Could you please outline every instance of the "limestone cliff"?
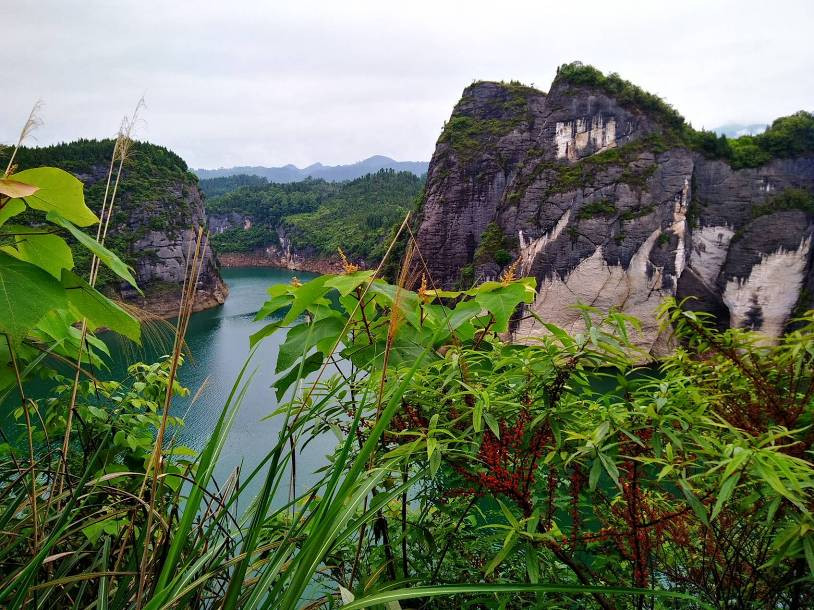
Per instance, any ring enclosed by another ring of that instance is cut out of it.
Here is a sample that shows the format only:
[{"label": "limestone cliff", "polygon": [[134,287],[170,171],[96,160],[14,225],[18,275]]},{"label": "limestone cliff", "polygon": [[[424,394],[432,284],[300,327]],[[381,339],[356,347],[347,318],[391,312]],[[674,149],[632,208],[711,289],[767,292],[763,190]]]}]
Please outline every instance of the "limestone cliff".
[{"label": "limestone cliff", "polygon": [[[198,228],[206,223],[203,200],[195,175],[190,172],[182,159],[165,148],[146,143],[136,142],[124,167],[105,244],[135,269],[137,282],[144,293],[143,297],[103,269],[98,281],[103,290],[159,316],[170,317],[177,314],[187,261]],[[83,182],[87,204],[98,213],[101,207],[113,145],[112,141],[79,140],[75,142],[46,147],[21,149],[17,158],[21,167],[56,166],[71,172]],[[200,310],[223,303],[228,291],[219,274],[217,261],[211,247],[206,243],[194,308]],[[81,257],[83,251],[77,251],[77,262],[80,269],[89,262]]]},{"label": "limestone cliff", "polygon": [[[616,307],[639,318],[644,325],[635,342],[656,356],[670,349],[668,337],[661,333],[655,311],[666,296],[697,297],[691,306],[715,313],[722,323],[753,328],[773,338],[783,331],[796,309],[812,307],[814,212],[814,151],[795,149],[794,158],[756,157],[715,159],[708,149],[709,135],[693,131],[671,107],[617,77],[585,76],[580,65],[564,66],[547,94],[515,83],[478,82],[467,88],[440,137],[430,165],[426,197],[420,215],[418,243],[435,281],[446,287],[494,278],[508,262],[518,259],[522,274],[537,277],[539,294],[531,309],[542,318],[577,333],[584,326],[574,304],[583,303],[604,310]],[[519,338],[542,334],[543,328],[529,315],[515,329]],[[714,145],[729,146],[724,139]]]}]

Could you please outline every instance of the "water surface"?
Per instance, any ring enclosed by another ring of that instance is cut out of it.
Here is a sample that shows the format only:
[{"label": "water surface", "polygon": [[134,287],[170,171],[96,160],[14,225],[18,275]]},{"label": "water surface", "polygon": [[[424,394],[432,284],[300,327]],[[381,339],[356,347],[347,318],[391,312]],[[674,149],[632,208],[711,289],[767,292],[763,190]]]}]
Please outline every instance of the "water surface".
[{"label": "water surface", "polygon": [[[208,440],[235,381],[249,353],[249,336],[268,322],[255,322],[253,317],[268,297],[267,289],[271,285],[290,282],[295,275],[302,280],[312,279],[314,274],[271,268],[222,268],[222,276],[231,290],[224,305],[192,315],[186,338],[190,354],[179,372],[179,382],[191,390],[188,397],[175,397],[171,414],[184,417],[185,425],[176,431],[176,441],[200,451]],[[269,387],[275,378],[274,371],[278,349],[284,338],[284,333],[277,333],[266,338],[252,360],[249,371],[256,371],[236,417],[216,470],[216,481],[220,485],[237,465],[243,464],[243,472],[247,474],[265,456],[276,441],[281,423],[279,418],[264,419],[277,408],[274,391]],[[114,378],[123,378],[125,364],[135,359],[151,362],[170,350],[166,341],[162,347],[146,339],[144,348],[136,354],[110,346],[116,360],[113,369]],[[303,482],[311,479],[306,475],[325,464],[325,455],[333,448],[332,437],[326,437],[325,442],[310,444],[303,453],[297,456],[297,472],[304,475]]]}]

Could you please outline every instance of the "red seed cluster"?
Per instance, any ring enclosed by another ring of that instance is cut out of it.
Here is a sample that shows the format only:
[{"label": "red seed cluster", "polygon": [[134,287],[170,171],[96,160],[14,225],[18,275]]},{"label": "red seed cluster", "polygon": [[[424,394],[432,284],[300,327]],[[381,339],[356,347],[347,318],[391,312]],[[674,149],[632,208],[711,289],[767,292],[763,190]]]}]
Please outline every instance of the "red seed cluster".
[{"label": "red seed cluster", "polygon": [[495,495],[502,495],[512,500],[527,517],[533,511],[532,492],[537,480],[537,467],[540,459],[552,438],[550,429],[546,424],[530,431],[531,417],[528,408],[523,408],[511,424],[504,421],[499,422],[499,437],[490,430],[484,432],[478,454],[477,466],[455,466],[456,471],[483,491]]}]

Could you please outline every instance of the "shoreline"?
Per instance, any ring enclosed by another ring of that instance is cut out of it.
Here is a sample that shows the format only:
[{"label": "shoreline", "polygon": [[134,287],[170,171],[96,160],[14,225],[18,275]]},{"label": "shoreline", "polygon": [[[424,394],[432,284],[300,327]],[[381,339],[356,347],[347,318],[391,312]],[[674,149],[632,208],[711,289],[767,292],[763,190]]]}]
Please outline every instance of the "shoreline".
[{"label": "shoreline", "polygon": [[295,255],[291,256],[279,256],[270,254],[263,250],[259,252],[240,253],[236,252],[218,253],[218,259],[221,267],[230,268],[248,267],[253,268],[276,268],[297,271],[302,271],[321,274],[336,273],[343,271],[342,261],[337,258],[309,258]]}]

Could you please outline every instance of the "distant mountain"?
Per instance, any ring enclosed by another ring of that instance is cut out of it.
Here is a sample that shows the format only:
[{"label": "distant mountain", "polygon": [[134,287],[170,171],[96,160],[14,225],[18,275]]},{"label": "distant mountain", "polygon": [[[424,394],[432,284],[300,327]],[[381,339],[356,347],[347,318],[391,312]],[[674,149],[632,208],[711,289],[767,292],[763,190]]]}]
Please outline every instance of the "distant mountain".
[{"label": "distant mountain", "polygon": [[192,170],[202,179],[217,178],[242,174],[260,176],[271,182],[280,183],[296,182],[307,178],[322,179],[329,181],[341,181],[352,180],[383,169],[392,169],[396,171],[407,171],[420,176],[426,173],[428,168],[428,162],[397,161],[385,156],[377,155],[356,163],[345,165],[330,166],[316,163],[302,169],[290,164],[281,167],[243,166],[229,168],[209,169],[198,169]]},{"label": "distant mountain", "polygon": [[746,124],[730,123],[712,129],[712,131],[719,135],[724,135],[728,138],[736,138],[745,135],[756,135],[762,133],[768,128],[768,124]]}]

